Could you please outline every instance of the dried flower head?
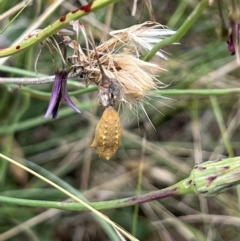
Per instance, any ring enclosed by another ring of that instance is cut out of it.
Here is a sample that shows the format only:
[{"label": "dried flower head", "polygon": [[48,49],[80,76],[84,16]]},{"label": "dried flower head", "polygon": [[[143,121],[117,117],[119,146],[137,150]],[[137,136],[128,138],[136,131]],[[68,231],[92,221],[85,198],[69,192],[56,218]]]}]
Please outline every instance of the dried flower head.
[{"label": "dried flower head", "polygon": [[[87,56],[76,41],[69,42],[69,46],[74,49],[74,54],[69,58],[72,64],[70,75],[82,74],[84,69],[84,73],[87,78],[87,83],[95,82],[100,88],[102,84],[101,80],[106,76],[115,80],[119,85],[119,89],[121,86],[123,92],[122,97],[117,99],[122,102],[141,101],[146,95],[147,91],[158,88],[165,85],[156,78],[156,77],[163,69],[156,64],[143,61],[139,57],[147,51],[150,50],[155,43],[160,41],[165,37],[174,34],[174,31],[164,28],[164,26],[154,22],[145,22],[145,23],[133,26],[127,29],[115,31],[111,32],[112,37],[107,41],[96,47],[96,50],[89,50]],[[168,58],[160,51],[156,54],[164,59]],[[101,103],[101,97],[99,99]]]}]

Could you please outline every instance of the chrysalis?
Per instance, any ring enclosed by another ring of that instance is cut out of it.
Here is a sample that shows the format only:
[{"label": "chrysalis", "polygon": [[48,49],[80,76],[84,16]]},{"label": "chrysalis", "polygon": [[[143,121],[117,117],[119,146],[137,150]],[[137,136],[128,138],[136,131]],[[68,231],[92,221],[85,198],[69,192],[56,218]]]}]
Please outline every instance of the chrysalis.
[{"label": "chrysalis", "polygon": [[92,147],[96,150],[98,154],[108,160],[113,156],[121,144],[122,128],[120,120],[118,113],[113,107],[109,106],[104,110],[103,114],[96,127],[95,136],[95,137],[91,146]]}]

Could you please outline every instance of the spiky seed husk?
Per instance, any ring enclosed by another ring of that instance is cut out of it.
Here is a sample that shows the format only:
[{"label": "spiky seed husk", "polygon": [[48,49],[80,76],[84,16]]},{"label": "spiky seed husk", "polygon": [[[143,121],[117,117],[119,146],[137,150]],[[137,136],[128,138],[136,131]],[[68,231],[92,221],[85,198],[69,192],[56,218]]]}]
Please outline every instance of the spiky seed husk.
[{"label": "spiky seed husk", "polygon": [[91,143],[91,147],[95,149],[99,155],[103,157],[107,160],[109,160],[115,153],[121,144],[122,128],[120,120],[118,113],[114,108],[110,106],[110,107],[106,108],[103,114],[96,127],[95,135],[92,145]]},{"label": "spiky seed husk", "polygon": [[220,193],[225,191],[231,187],[240,184],[240,160],[239,156],[234,158],[227,158],[222,160],[212,161],[203,162],[196,165],[192,171],[190,175],[186,180],[185,185],[186,188],[190,188],[200,195],[204,197],[209,197],[217,195]]}]

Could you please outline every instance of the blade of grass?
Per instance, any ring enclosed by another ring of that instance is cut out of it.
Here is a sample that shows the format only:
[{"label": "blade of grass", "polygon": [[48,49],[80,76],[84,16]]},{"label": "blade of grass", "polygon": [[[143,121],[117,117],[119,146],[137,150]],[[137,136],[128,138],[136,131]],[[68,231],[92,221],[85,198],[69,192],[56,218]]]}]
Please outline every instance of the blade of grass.
[{"label": "blade of grass", "polygon": [[[47,119],[43,118],[43,115],[42,115],[18,123],[18,125],[9,125],[11,126],[6,125],[0,127],[0,134],[5,134],[22,130],[27,129],[38,126],[43,124],[48,123],[52,121],[52,119]],[[73,110],[68,107],[67,107],[60,109],[58,119],[60,119],[71,115],[75,113]],[[86,103],[81,103],[76,105],[77,107],[81,109],[85,109],[89,107],[92,104],[90,103],[84,102]]]},{"label": "blade of grass", "polygon": [[[36,164],[32,162],[25,160],[25,163],[33,170],[55,183],[72,193],[77,197],[81,199],[86,202],[88,202],[88,201],[82,193],[64,181],[57,176]],[[119,238],[108,223],[102,221],[98,216],[94,214],[95,219],[99,222],[108,234],[111,239],[111,240],[118,241],[119,241]]]},{"label": "blade of grass", "polygon": [[234,155],[233,149],[230,142],[226,128],[224,122],[222,114],[222,112],[218,103],[218,101],[216,97],[211,95],[210,98],[211,103],[214,113],[216,119],[221,133],[222,139],[224,143],[226,149],[229,156],[229,157],[233,157]]},{"label": "blade of grass", "polygon": [[170,37],[165,39],[158,43],[153,47],[151,51],[149,51],[147,55],[144,58],[145,61],[150,61],[157,52],[164,47],[180,40],[201,15],[206,8],[208,4],[208,0],[202,0],[194,9],[192,13],[190,15],[181,26],[177,32],[173,35]]},{"label": "blade of grass", "polygon": [[[29,96],[27,95],[21,96],[23,95],[17,94],[14,99],[13,105],[11,108],[10,116],[8,117],[10,121],[9,122],[9,123],[13,128],[17,126],[18,126],[19,121],[23,114],[25,113],[29,106],[30,100]],[[12,145],[14,137],[14,131],[10,131],[12,132],[6,133],[4,147],[5,148],[1,151],[5,154],[9,156],[12,150]],[[0,164],[0,179],[1,187],[4,187],[5,185],[5,179],[7,172],[7,161],[2,161]]]},{"label": "blade of grass", "polygon": [[[24,10],[32,1],[33,0],[29,0],[26,2],[27,1],[23,1],[22,5],[23,3],[23,5],[21,10],[15,15],[13,19],[11,19],[7,25],[0,31],[0,35],[1,34],[13,23]],[[1,16],[2,20],[4,17],[5,16]],[[3,14],[6,15],[6,14],[7,13]]]},{"label": "blade of grass", "polygon": [[[0,153],[0,157],[5,160],[16,165],[21,168],[32,174],[46,182],[57,189],[64,193],[68,196],[72,198],[74,200],[80,203],[95,214],[100,218],[107,222],[109,224],[116,229],[125,236],[129,238],[131,240],[136,241],[138,240],[129,233],[112,221],[106,216],[104,215],[100,212],[90,206],[90,205],[74,195],[60,186],[51,181],[47,179],[41,175],[32,170],[27,167],[8,157]],[[0,237],[1,239],[1,234]]]},{"label": "blade of grass", "polygon": [[168,27],[173,29],[178,24],[180,19],[182,16],[188,5],[187,1],[186,0],[182,0],[179,4],[176,10],[169,20],[167,24]]},{"label": "blade of grass", "polygon": [[[141,160],[139,164],[138,172],[137,189],[136,195],[139,196],[141,194],[142,188],[143,171],[144,169],[144,155],[146,143],[146,139],[144,138],[143,137],[142,146],[142,155]],[[138,204],[134,206],[134,210],[132,226],[132,235],[136,236],[137,230],[138,217],[139,211],[139,206]]]}]

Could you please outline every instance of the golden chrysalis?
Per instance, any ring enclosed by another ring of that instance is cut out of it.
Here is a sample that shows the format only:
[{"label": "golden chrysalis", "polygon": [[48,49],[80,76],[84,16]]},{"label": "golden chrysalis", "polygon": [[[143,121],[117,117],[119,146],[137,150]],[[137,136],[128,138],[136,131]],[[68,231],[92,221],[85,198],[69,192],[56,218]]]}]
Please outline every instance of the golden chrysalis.
[{"label": "golden chrysalis", "polygon": [[96,127],[94,140],[90,147],[92,147],[96,150],[98,154],[108,160],[113,156],[121,144],[122,128],[120,120],[118,113],[113,107],[109,106],[104,110],[103,114]]}]

